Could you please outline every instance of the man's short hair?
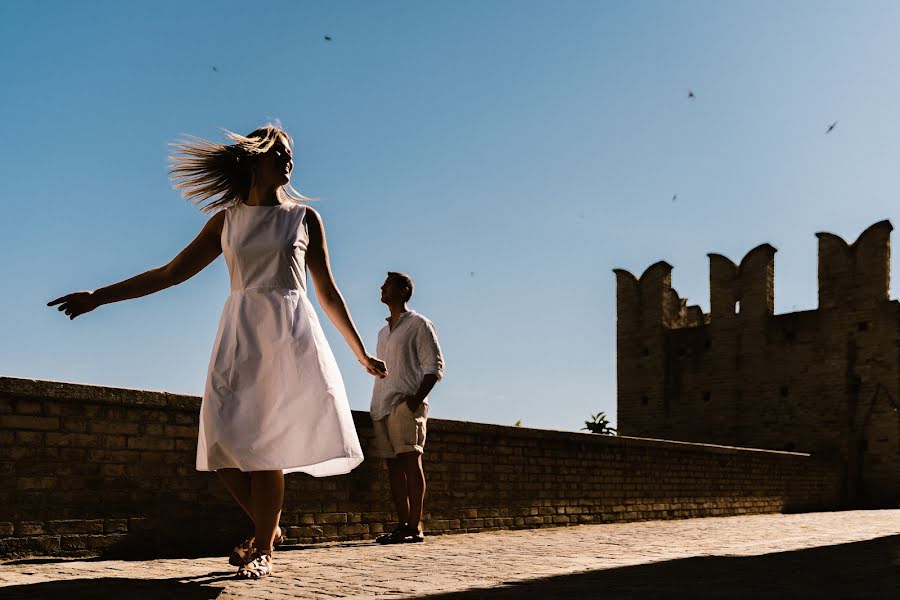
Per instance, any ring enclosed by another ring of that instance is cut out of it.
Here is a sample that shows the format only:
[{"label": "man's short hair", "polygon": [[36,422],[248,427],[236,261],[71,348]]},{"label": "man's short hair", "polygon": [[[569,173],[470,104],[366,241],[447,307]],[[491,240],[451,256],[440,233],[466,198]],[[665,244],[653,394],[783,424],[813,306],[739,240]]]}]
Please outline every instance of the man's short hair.
[{"label": "man's short hair", "polygon": [[404,273],[396,272],[388,272],[388,277],[397,281],[401,283],[404,287],[408,288],[409,292],[404,296],[404,301],[409,301],[413,293],[414,289],[414,285],[412,280],[410,276]]}]

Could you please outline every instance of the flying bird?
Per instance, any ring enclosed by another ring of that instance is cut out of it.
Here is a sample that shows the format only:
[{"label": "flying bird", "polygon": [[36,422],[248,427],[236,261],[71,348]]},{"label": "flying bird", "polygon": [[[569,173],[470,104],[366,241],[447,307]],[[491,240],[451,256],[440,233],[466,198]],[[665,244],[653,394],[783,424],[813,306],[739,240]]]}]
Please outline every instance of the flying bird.
[{"label": "flying bird", "polygon": [[831,124],[830,124],[825,132],[825,134],[829,134],[835,127],[837,125],[838,121],[836,121]]},{"label": "flying bird", "polygon": [[473,277],[475,276],[475,272],[474,271],[470,271],[469,275],[471,276],[469,277]]},{"label": "flying bird", "polygon": [[693,99],[695,98],[695,96],[694,92],[690,89],[688,91],[688,98]]},{"label": "flying bird", "polygon": [[212,66],[212,70],[215,72],[218,72],[218,70],[216,66]]},{"label": "flying bird", "polygon": [[672,196],[672,202],[676,202],[678,197],[677,193]]},{"label": "flying bird", "polygon": [[324,35],[324,39],[327,43],[328,42],[332,41],[332,37],[328,35]]}]

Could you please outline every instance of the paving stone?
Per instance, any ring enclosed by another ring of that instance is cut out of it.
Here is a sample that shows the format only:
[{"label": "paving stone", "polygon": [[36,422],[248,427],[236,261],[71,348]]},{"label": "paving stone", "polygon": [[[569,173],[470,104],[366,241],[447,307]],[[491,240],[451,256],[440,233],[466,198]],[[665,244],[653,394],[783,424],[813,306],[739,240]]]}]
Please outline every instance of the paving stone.
[{"label": "paving stone", "polygon": [[[779,593],[805,598],[869,597],[866,586],[900,586],[900,509],[796,514],[778,514],[579,526],[428,537],[423,544],[380,546],[366,540],[280,548],[275,555],[275,575],[260,581],[240,581],[232,578],[234,570],[223,557],[137,561],[57,559],[38,558],[10,560],[0,564],[0,598],[99,597],[127,594],[130,600],[156,597],[237,599],[270,598],[490,598],[594,597],[614,582],[631,581],[627,575],[638,569],[649,569],[632,587],[611,597],[634,598],[666,597],[664,585],[672,579],[666,570],[695,561],[755,560],[764,562],[764,573],[786,572],[787,576],[748,576],[743,568],[712,568],[708,585],[683,582],[695,597],[717,597],[707,594],[729,590],[729,597],[776,597]],[[848,595],[829,578],[836,573],[852,578],[856,593]],[[817,553],[842,553],[831,573]],[[793,572],[806,587],[820,585],[820,589],[795,590],[790,587]],[[874,558],[864,553],[883,543],[893,544],[887,553],[881,546]],[[853,569],[882,569],[861,578]],[[803,569],[822,574],[802,580]]]}]

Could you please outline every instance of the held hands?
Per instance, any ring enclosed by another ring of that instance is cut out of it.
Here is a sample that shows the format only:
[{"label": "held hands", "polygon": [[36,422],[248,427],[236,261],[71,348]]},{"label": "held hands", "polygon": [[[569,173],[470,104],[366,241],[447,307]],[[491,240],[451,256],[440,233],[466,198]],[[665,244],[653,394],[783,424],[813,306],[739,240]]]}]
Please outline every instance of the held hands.
[{"label": "held hands", "polygon": [[64,312],[71,320],[80,315],[92,311],[100,305],[97,301],[92,292],[77,292],[69,294],[48,302],[47,306],[53,306],[59,304],[58,310]]},{"label": "held hands", "polygon": [[379,378],[384,378],[387,374],[386,366],[384,362],[373,356],[366,354],[364,357],[359,359],[359,361],[369,374]]}]

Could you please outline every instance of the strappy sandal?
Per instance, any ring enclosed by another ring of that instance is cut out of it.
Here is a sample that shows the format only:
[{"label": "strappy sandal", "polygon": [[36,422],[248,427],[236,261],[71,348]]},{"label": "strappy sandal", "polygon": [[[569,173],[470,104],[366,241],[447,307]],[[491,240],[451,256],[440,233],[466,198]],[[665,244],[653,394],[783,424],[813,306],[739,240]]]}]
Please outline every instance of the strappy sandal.
[{"label": "strappy sandal", "polygon": [[254,552],[250,561],[246,564],[240,567],[236,574],[236,578],[251,579],[258,579],[269,576],[274,572],[273,565],[272,555],[268,553],[263,553],[254,548]]},{"label": "strappy sandal", "polygon": [[[228,561],[230,565],[240,567],[246,564],[250,559],[250,551],[254,548],[255,538],[251,537],[234,548],[230,554]],[[283,543],[285,539],[283,532],[273,540],[273,545],[277,546]]]}]

